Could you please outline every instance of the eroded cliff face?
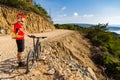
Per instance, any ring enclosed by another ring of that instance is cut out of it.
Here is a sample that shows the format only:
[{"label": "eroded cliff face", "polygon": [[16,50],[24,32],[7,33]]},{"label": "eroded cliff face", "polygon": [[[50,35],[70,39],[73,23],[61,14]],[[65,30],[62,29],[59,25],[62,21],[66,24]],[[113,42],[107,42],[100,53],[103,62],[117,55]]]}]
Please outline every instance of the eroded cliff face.
[{"label": "eroded cliff face", "polygon": [[106,80],[105,76],[101,69],[98,68],[91,59],[90,57],[92,53],[91,50],[93,47],[86,38],[85,38],[78,32],[74,32],[72,33],[63,35],[59,37],[54,38],[54,41],[53,39],[46,41],[45,40],[42,44],[43,46],[43,53],[46,54],[46,59],[45,59],[47,63],[45,65],[49,66],[55,69],[57,71],[54,74],[54,78],[49,80],[56,80],[54,79],[63,80]]},{"label": "eroded cliff face", "polygon": [[46,19],[41,16],[34,13],[20,10],[15,8],[9,7],[2,5],[0,5],[0,30],[3,29],[4,29],[6,33],[9,33],[9,29],[11,29],[12,28],[14,23],[16,23],[17,19],[16,20],[16,15],[19,13],[24,13],[27,17],[26,21],[25,21],[24,25],[29,32],[36,33],[50,31],[54,30],[55,28],[52,22]]}]

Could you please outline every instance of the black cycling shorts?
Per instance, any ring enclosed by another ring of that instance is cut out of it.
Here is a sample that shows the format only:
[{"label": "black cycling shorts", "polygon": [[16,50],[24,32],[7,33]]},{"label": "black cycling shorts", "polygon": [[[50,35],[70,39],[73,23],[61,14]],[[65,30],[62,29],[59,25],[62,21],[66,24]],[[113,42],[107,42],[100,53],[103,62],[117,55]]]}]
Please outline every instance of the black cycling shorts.
[{"label": "black cycling shorts", "polygon": [[16,40],[18,52],[23,52],[24,50],[24,40]]}]

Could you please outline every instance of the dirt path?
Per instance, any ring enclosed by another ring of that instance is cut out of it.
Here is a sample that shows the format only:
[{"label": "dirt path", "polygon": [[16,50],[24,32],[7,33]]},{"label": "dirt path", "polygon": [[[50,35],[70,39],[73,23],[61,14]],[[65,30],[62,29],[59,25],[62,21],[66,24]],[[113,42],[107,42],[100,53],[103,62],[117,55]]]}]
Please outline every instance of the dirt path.
[{"label": "dirt path", "polygon": [[[16,43],[14,39],[10,39],[12,38],[9,36],[4,36],[0,37],[0,62],[5,60],[8,59],[16,57],[16,49],[17,51],[16,47]],[[65,35],[67,33],[72,32],[68,30],[55,30],[55,31],[43,33],[35,34],[33,35],[40,36],[46,36],[48,37],[44,40],[56,38],[58,35],[58,37],[62,35]],[[32,45],[32,39],[31,39],[27,37],[25,37],[25,46],[27,47],[31,47]]]},{"label": "dirt path", "polygon": [[[16,67],[14,66],[17,66],[17,62],[16,57],[17,52],[16,43],[14,39],[10,39],[12,38],[9,36],[1,36],[0,39],[0,80],[2,79],[6,79],[9,78],[7,79],[13,78],[17,76],[23,75],[23,72],[19,72],[19,70],[15,71],[14,71]],[[59,38],[60,36],[71,33],[73,31],[65,30],[55,30],[55,31],[43,33],[35,34],[33,35],[40,36],[47,36],[47,38],[43,40],[45,40]],[[25,48],[26,46],[24,53],[24,57],[28,52],[29,48],[32,48],[32,39],[28,38],[30,37],[25,36]],[[42,39],[41,41],[43,41]]]}]

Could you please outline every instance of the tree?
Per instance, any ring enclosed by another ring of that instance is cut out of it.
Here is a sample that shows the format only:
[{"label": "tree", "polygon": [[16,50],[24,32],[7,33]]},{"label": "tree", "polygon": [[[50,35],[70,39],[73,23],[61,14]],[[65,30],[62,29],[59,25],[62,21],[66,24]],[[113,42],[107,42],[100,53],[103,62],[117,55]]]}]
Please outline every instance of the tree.
[{"label": "tree", "polygon": [[99,24],[91,27],[91,28],[96,30],[99,31],[107,31],[108,29],[107,30],[108,23],[104,24],[100,24],[99,22]]}]

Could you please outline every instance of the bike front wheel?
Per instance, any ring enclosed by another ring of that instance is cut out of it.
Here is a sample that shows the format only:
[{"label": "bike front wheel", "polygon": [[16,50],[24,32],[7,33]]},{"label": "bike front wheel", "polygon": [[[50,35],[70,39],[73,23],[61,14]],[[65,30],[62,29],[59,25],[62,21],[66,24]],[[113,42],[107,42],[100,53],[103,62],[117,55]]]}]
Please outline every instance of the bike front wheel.
[{"label": "bike front wheel", "polygon": [[35,60],[34,62],[35,58],[34,51],[32,50],[30,50],[27,57],[27,59],[26,63],[27,61],[26,66],[26,73],[30,72],[32,69],[34,65]]}]

